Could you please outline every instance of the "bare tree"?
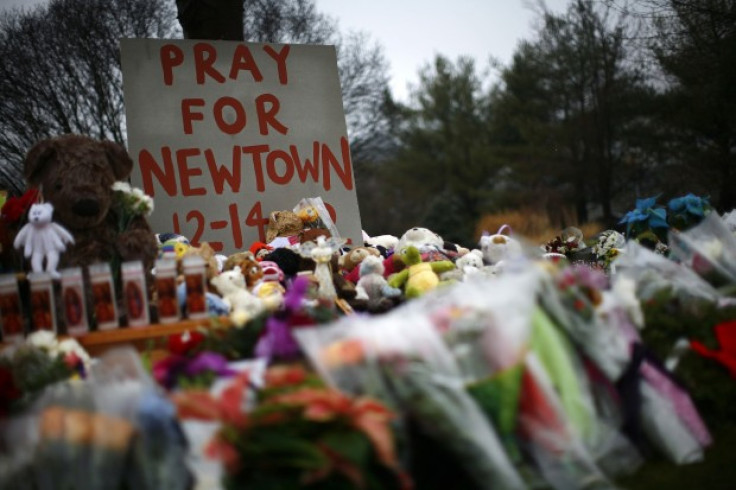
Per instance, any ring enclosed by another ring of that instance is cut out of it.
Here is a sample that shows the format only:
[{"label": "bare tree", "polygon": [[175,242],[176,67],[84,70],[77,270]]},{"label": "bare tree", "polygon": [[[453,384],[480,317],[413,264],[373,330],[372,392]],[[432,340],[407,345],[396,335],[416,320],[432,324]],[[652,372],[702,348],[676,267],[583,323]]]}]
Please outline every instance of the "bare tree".
[{"label": "bare tree", "polygon": [[13,193],[20,193],[24,187],[20,170],[22,160],[27,150],[40,139],[64,133],[77,133],[125,143],[125,120],[118,43],[121,38],[136,37],[172,37],[178,30],[171,4],[165,0],[51,0],[49,4],[31,11],[10,11],[0,17],[0,136],[0,185]]},{"label": "bare tree", "polygon": [[188,39],[206,39],[243,40],[243,13],[244,9],[242,0],[176,0],[179,21],[182,26],[184,37]]},{"label": "bare tree", "polygon": [[341,34],[335,21],[317,11],[314,0],[244,0],[244,37],[246,41],[263,42],[335,45],[337,52],[338,70],[341,82],[343,103],[353,159],[362,162],[381,159],[391,146],[386,117],[382,109],[388,87],[388,65],[380,45],[371,41],[366,33],[355,33]]},{"label": "bare tree", "polygon": [[[238,1],[152,0],[50,0],[49,4],[32,10],[7,12],[0,17],[0,187],[16,195],[24,188],[20,166],[26,151],[39,139],[64,133],[78,133],[125,143],[126,135],[118,41],[122,38],[181,38],[181,30],[177,22],[177,6],[180,21],[189,28],[188,37],[234,38],[232,33],[225,35],[217,16],[202,26],[196,15],[197,9],[221,5],[245,12],[241,23],[231,23],[245,27],[242,39],[247,41],[336,45],[338,55],[338,70],[341,77],[343,98],[354,160],[375,159],[375,153],[387,136],[381,105],[388,87],[387,66],[379,45],[369,43],[366,35],[340,35],[335,21],[317,12],[314,0],[244,0]],[[215,36],[206,35],[206,29],[217,31]]]}]

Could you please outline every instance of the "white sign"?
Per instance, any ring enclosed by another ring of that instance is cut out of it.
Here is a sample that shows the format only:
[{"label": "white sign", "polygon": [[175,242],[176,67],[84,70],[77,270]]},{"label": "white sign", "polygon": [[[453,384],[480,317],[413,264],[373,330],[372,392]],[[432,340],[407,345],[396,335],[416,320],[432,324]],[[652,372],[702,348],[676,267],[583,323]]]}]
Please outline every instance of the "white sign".
[{"label": "white sign", "polygon": [[356,244],[362,244],[362,234],[334,47],[330,46],[262,44],[227,41],[125,39],[120,41],[129,152],[135,163],[131,182],[154,198],[155,210],[149,220],[155,232],[176,232],[189,238],[195,245],[206,240],[216,250],[227,254],[249,248],[254,241],[263,241],[270,212],[293,209],[302,197],[322,197],[341,235]]}]

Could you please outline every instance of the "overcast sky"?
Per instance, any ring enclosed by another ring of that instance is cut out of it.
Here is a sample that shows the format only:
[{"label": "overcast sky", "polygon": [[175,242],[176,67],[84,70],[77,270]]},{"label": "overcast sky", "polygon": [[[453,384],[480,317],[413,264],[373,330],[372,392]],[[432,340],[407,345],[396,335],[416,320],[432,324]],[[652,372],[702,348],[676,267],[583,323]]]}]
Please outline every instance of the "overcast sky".
[{"label": "overcast sky", "polygon": [[[531,6],[538,4],[538,0],[374,0],[368,1],[346,0],[315,0],[318,10],[337,20],[341,31],[363,31],[383,47],[384,53],[390,64],[391,88],[396,99],[407,101],[409,84],[416,85],[420,68],[433,60],[436,54],[441,54],[455,61],[461,54],[473,57],[479,70],[487,67],[489,58],[493,57],[503,64],[508,64],[519,41],[532,37],[534,22],[539,18]],[[0,0],[0,8],[5,8],[43,3],[47,0]],[[570,0],[545,0],[546,5],[554,12],[562,12]]]},{"label": "overcast sky", "polygon": [[[537,5],[537,0],[375,0],[369,2],[350,0],[315,0],[318,10],[338,20],[341,30],[365,31],[384,48],[384,52],[391,66],[391,85],[394,96],[404,101],[408,94],[407,84],[416,85],[420,68],[433,60],[436,54],[441,54],[454,61],[461,55],[474,57],[478,70],[486,67],[491,56],[504,64],[508,64],[519,41],[532,37],[534,22],[539,17],[531,6]],[[547,7],[555,13],[562,12],[570,0],[546,0]]]}]

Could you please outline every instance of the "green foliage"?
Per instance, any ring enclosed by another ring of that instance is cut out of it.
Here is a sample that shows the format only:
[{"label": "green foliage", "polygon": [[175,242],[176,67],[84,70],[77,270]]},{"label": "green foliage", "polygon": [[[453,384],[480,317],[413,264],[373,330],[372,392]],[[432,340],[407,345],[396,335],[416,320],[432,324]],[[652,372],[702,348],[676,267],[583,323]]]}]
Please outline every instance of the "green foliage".
[{"label": "green foliage", "polygon": [[45,387],[54,383],[68,379],[75,373],[66,363],[61,356],[50,356],[47,352],[27,344],[23,344],[15,351],[11,357],[0,361],[0,366],[10,370],[15,385],[20,392],[20,398],[13,403],[13,410],[21,410],[29,406],[38,395]]},{"label": "green foliage", "polygon": [[454,232],[459,242],[471,239],[470,230],[459,230],[465,222],[472,224],[480,215],[482,199],[490,188],[499,166],[492,151],[487,130],[488,100],[472,60],[460,57],[455,64],[442,56],[437,56],[431,65],[425,67],[420,74],[420,86],[412,95],[412,105],[398,109],[403,122],[397,133],[402,145],[395,159],[391,162],[390,173],[386,177],[389,185],[403,189],[407,199],[422,203],[420,208],[406,211],[413,211],[413,225],[425,226],[441,234]]},{"label": "green foliage", "polygon": [[[695,340],[703,343],[713,350],[718,348],[712,328],[719,323],[736,318],[736,306],[720,306],[715,303],[700,299],[690,298],[687,301],[673,296],[669,290],[662,290],[652,299],[642,304],[646,326],[641,332],[644,343],[661,359],[666,359],[678,339],[683,338]],[[736,385],[725,368],[711,360],[700,357],[693,351],[688,351],[682,360],[675,373],[689,391],[694,402],[707,424],[712,427],[735,426],[733,418],[733,407],[736,402]]]},{"label": "green foliage", "polygon": [[253,358],[255,354],[255,347],[265,327],[266,322],[270,315],[270,312],[264,312],[251,320],[244,326],[240,328],[213,325],[205,337],[200,347],[202,351],[209,351],[218,353],[229,359],[234,360]]},{"label": "green foliage", "polygon": [[308,375],[299,367],[271,368],[303,375],[291,382],[270,384],[275,377],[266,375],[267,388],[259,393],[257,404],[240,423],[225,425],[219,435],[220,443],[230,447],[237,459],[237,465],[229,465],[225,480],[225,488],[272,489],[346,489],[363,488],[374,490],[399,489],[401,481],[396,468],[388,467],[386,461],[379,456],[376,439],[391,444],[389,421],[382,405],[368,405],[325,387],[316,376]]},{"label": "green foliage", "polygon": [[516,150],[510,165],[513,181],[532,190],[539,187],[555,190],[576,207],[578,223],[586,222],[588,205],[592,203],[599,205],[605,219],[611,220],[613,200],[621,190],[625,175],[624,156],[635,149],[636,143],[633,138],[632,126],[639,118],[643,107],[639,99],[647,93],[641,75],[633,65],[627,62],[630,55],[624,42],[627,34],[625,17],[613,19],[610,10],[597,8],[593,1],[579,0],[570,4],[566,13],[559,15],[546,12],[536,40],[523,42],[515,54],[511,66],[502,71],[502,85],[494,91],[492,105],[494,114],[492,129],[498,144]]},{"label": "green foliage", "polygon": [[659,0],[653,5],[654,31],[652,50],[661,67],[674,83],[668,87],[664,101],[668,109],[665,122],[673,129],[675,137],[671,141],[687,176],[691,179],[690,188],[701,192],[717,190],[715,203],[720,209],[729,210],[736,207],[736,194],[731,183],[736,164],[732,150],[732,142],[736,136],[736,77],[736,3],[732,1],[710,0]]}]

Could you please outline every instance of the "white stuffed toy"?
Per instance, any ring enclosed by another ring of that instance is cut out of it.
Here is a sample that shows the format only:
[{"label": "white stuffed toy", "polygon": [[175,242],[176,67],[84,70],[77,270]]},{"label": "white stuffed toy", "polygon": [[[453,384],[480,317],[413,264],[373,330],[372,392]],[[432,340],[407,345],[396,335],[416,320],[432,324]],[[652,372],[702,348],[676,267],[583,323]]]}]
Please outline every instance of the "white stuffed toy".
[{"label": "white stuffed toy", "polygon": [[468,276],[480,272],[483,267],[483,253],[477,249],[473,249],[456,260],[456,267],[462,272],[463,276]]},{"label": "white stuffed toy", "polygon": [[439,250],[443,250],[444,244],[444,240],[438,235],[427,228],[417,227],[413,227],[405,232],[399,240],[394,250],[398,253],[410,246],[416,247],[421,253]]},{"label": "white stuffed toy", "polygon": [[385,297],[397,297],[401,295],[401,290],[393,287],[389,286],[383,275],[385,270],[383,263],[380,257],[374,256],[368,256],[360,263],[360,278],[356,285],[356,299],[371,300],[378,300]]},{"label": "white stuffed toy", "polygon": [[210,283],[216,288],[233,315],[245,316],[249,319],[254,317],[261,313],[265,307],[261,299],[248,291],[245,278],[241,271],[240,266],[236,266],[232,269],[221,273],[210,280]]},{"label": "white stuffed toy", "polygon": [[31,259],[31,265],[33,272],[44,272],[44,259],[46,263],[45,271],[55,278],[60,278],[57,268],[61,252],[66,251],[66,245],[74,242],[73,235],[62,226],[52,221],[53,206],[50,202],[31,205],[28,216],[28,223],[21,228],[14,241],[14,247],[18,249],[23,248],[24,257]]},{"label": "white stuffed toy", "polygon": [[388,250],[394,250],[399,242],[399,238],[395,236],[391,235],[382,235],[371,237],[366,234],[364,237],[364,241],[365,245],[373,247],[380,246]]},{"label": "white stuffed toy", "polygon": [[497,265],[506,260],[518,257],[522,255],[522,248],[519,241],[502,233],[508,227],[505,225],[500,228],[498,233],[491,235],[485,235],[481,237],[479,244],[480,245],[485,263],[489,265]]}]

